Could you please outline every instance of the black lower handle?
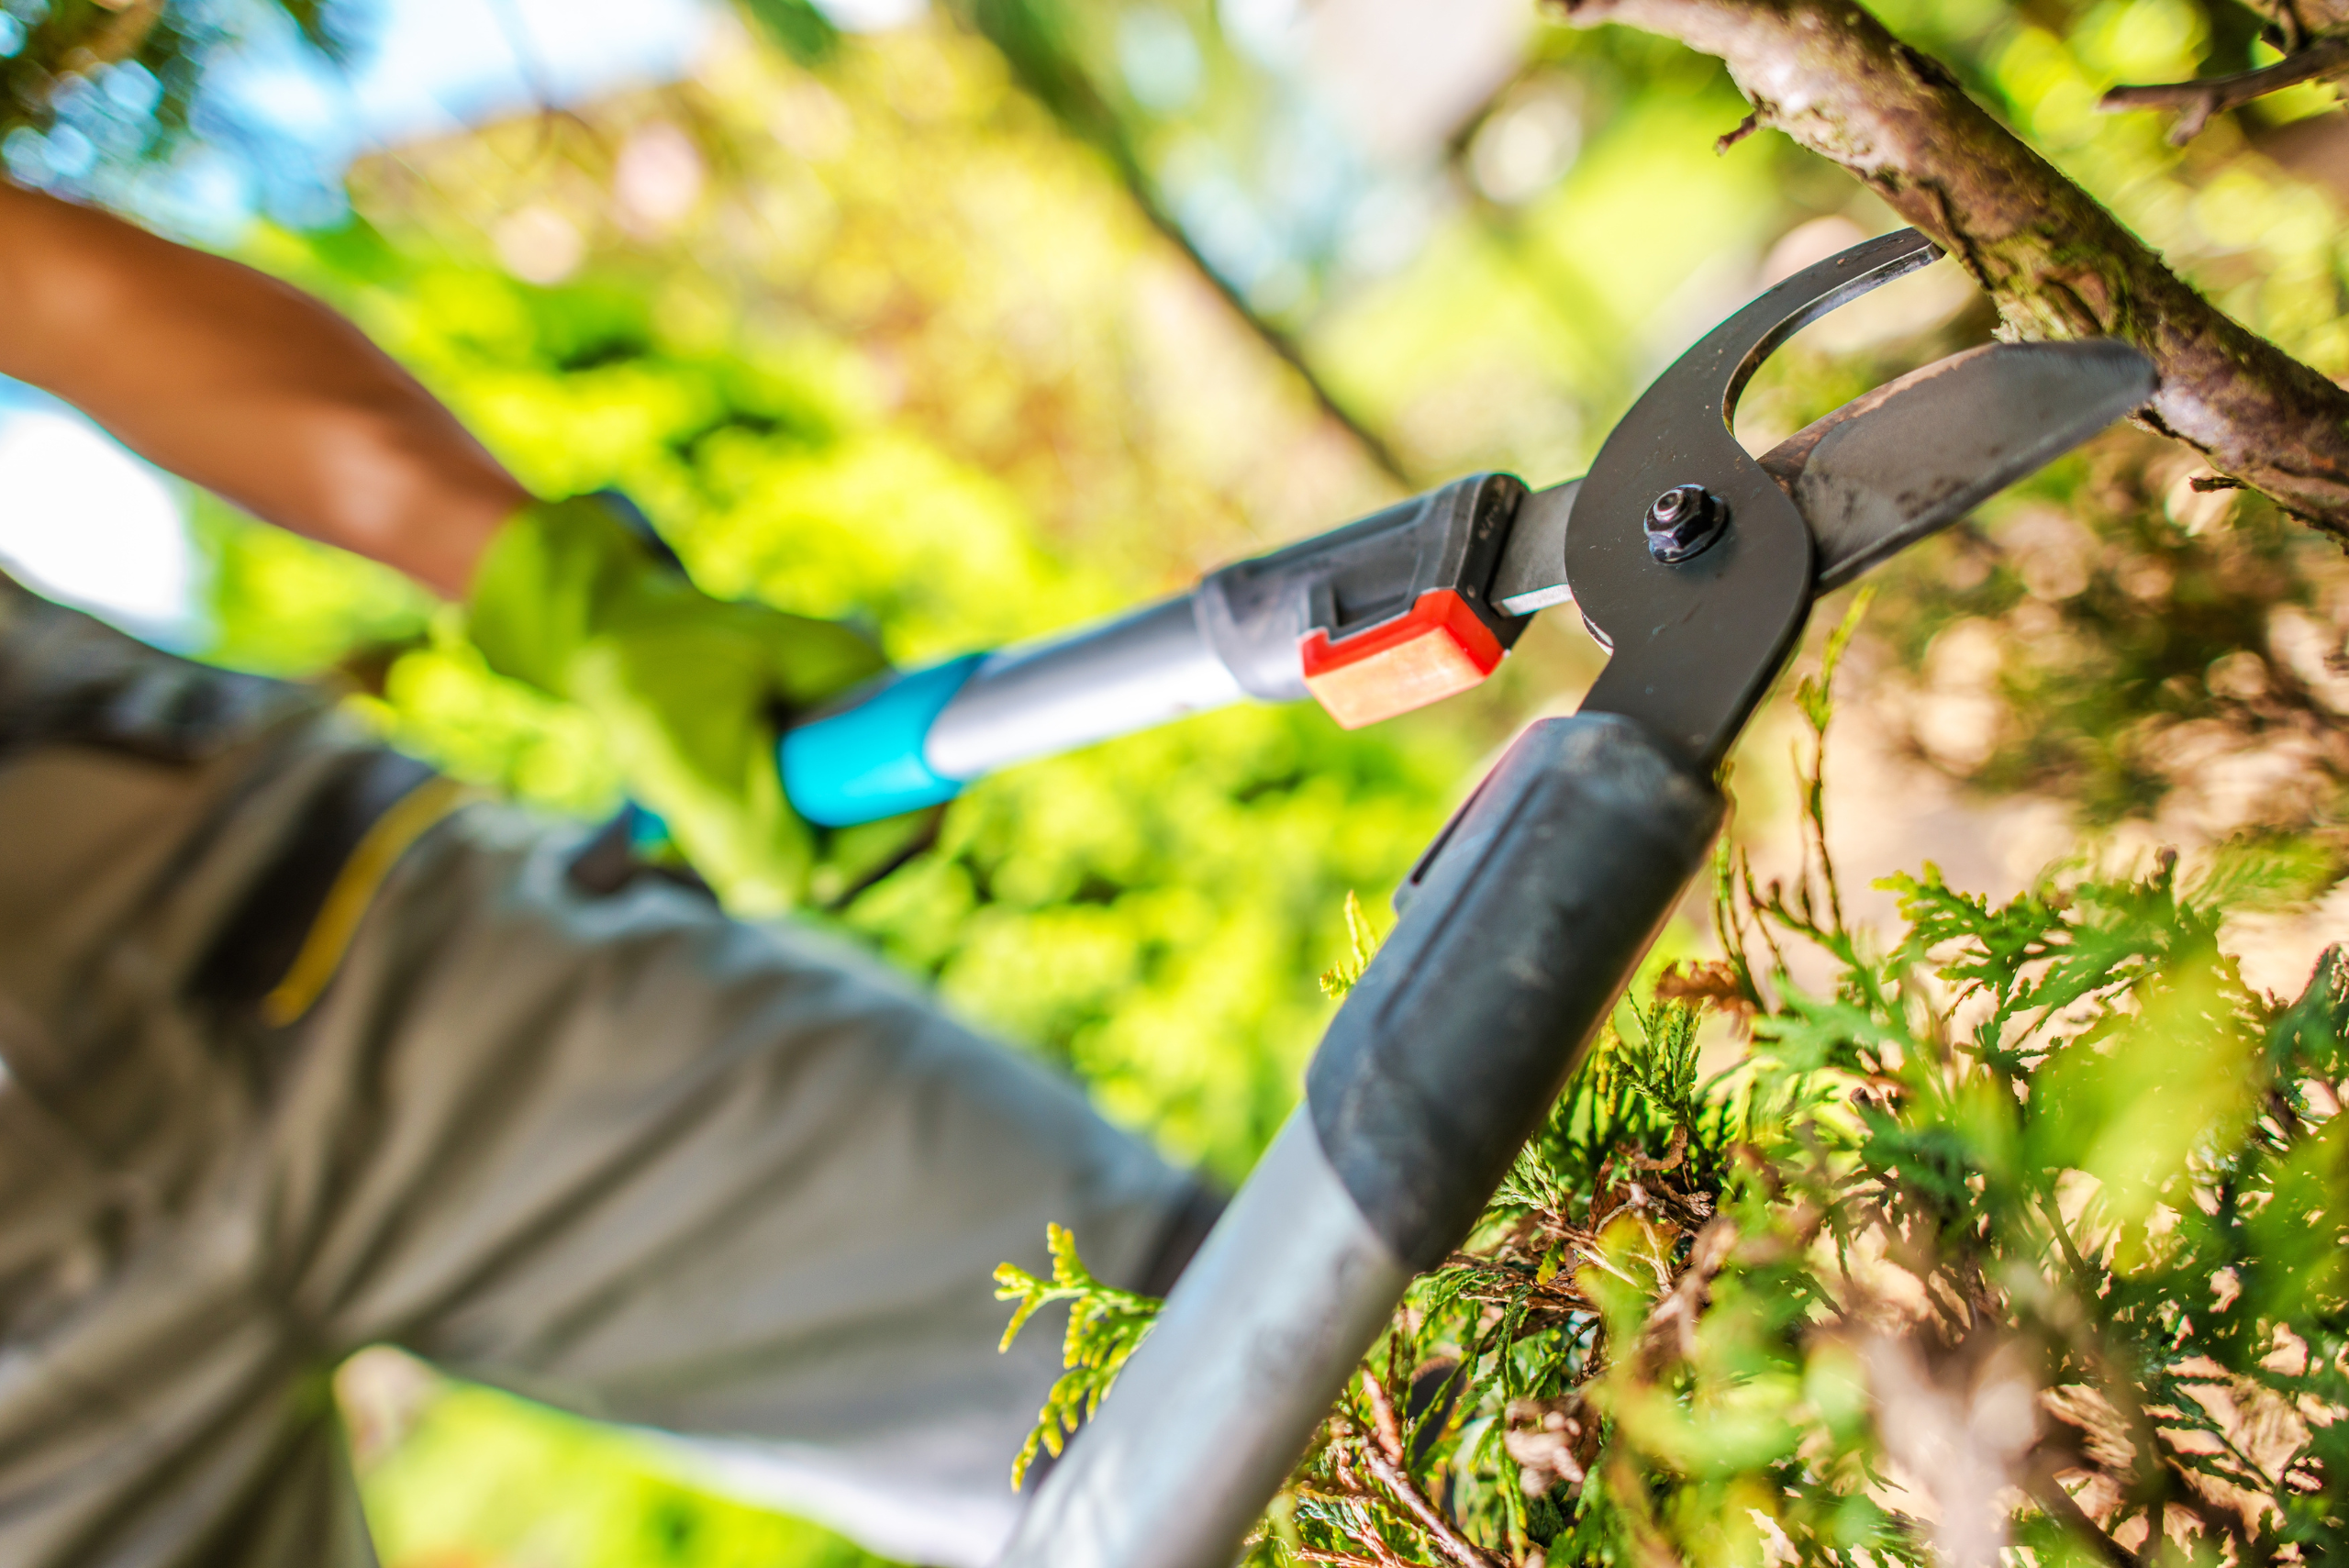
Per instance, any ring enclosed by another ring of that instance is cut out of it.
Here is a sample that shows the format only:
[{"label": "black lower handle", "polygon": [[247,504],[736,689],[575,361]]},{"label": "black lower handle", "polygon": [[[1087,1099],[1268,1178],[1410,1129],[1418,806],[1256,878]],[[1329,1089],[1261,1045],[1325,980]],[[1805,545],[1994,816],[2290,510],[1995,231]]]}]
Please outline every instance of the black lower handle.
[{"label": "black lower handle", "polygon": [[1374,1229],[1413,1268],[1431,1268],[1459,1243],[1573,1070],[1708,851],[1723,815],[1720,795],[1622,717],[1580,715],[1535,724],[1513,745],[1415,875],[1404,917],[1333,1023],[1308,1072],[1307,1100],[1325,1154]]},{"label": "black lower handle", "polygon": [[1307,1100],[1217,1225],[1096,1417],[1046,1482],[1002,1562],[1006,1568],[1225,1568],[1408,1284],[1461,1240],[1593,1037],[1704,856],[1722,817],[1720,795],[1622,717],[1590,715],[1537,724],[1518,740],[1425,860],[1401,921],[1337,1017],[1308,1073]]}]

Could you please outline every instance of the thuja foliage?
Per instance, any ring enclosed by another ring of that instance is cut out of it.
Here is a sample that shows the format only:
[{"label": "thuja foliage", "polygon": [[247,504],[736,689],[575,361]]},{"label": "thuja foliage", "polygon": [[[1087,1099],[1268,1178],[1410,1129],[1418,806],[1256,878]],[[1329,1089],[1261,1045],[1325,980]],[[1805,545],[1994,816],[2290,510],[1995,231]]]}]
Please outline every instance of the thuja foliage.
[{"label": "thuja foliage", "polygon": [[1063,1337],[1064,1371],[1049,1394],[1035,1428],[1016,1457],[1011,1474],[1011,1486],[1018,1489],[1041,1449],[1060,1456],[1066,1440],[1092,1414],[1154,1318],[1161,1300],[1104,1284],[1080,1261],[1072,1233],[1056,1224],[1048,1228],[1048,1245],[1052,1262],[1052,1277],[1046,1280],[1007,1262],[996,1269],[996,1298],[1018,1302],[998,1348],[1008,1350],[1021,1329],[1043,1307],[1064,1300],[1072,1305]]},{"label": "thuja foliage", "polygon": [[1363,977],[1381,940],[1362,906],[1357,893],[1350,889],[1344,901],[1343,913],[1348,942],[1347,951],[1318,978],[1324,995],[1332,998],[1343,998]]},{"label": "thuja foliage", "polygon": [[[1462,1251],[1416,1282],[1254,1539],[1254,1562],[1396,1565],[1799,1562],[1991,1563],[2018,1547],[2034,1562],[2312,1561],[2349,1546],[2349,963],[2329,952],[2297,1003],[2252,993],[2219,941],[2227,914],[2304,896],[2321,869],[2289,852],[2238,844],[2189,873],[2171,854],[2119,873],[2073,862],[2002,905],[1949,887],[1935,870],[1892,879],[1900,922],[1880,938],[1848,922],[1824,842],[1825,676],[1797,693],[1814,742],[1801,763],[1808,858],[1798,878],[1764,884],[1739,855],[1720,859],[1715,906],[1725,960],[1666,971],[1621,1016],[1526,1148]],[[1703,1072],[1717,1039],[1732,1060]]]}]

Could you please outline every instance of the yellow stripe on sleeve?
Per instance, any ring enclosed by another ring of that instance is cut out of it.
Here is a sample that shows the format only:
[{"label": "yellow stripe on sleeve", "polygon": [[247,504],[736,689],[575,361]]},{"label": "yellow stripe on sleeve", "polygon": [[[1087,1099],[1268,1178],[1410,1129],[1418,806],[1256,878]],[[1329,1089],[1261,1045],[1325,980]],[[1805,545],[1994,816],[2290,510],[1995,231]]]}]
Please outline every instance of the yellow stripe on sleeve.
[{"label": "yellow stripe on sleeve", "polygon": [[341,868],[285,975],[261,1003],[261,1018],[272,1027],[284,1027],[299,1019],[313,1005],[333,977],[373,898],[398,860],[419,837],[462,804],[469,791],[456,781],[438,776],[426,780],[394,804],[370,828]]}]

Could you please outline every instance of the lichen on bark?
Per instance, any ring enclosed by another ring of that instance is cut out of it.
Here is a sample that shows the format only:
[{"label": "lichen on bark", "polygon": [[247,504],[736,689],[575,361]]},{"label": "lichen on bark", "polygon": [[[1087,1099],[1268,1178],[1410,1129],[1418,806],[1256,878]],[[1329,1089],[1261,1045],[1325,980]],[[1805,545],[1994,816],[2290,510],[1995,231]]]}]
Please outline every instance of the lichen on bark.
[{"label": "lichen on bark", "polygon": [[[2118,219],[1967,95],[1949,72],[1848,0],[1551,0],[1570,23],[1586,28],[1613,21],[1673,39],[1722,60],[1760,121],[1855,174],[1903,217],[1940,241],[1996,300],[2007,334],[2025,340],[2110,335],[2136,344],[2154,361],[2162,385],[2142,418],[2201,452],[2218,472],[2264,494],[2323,532],[2349,541],[2349,393],[2206,301]],[[2337,0],[2277,0],[2298,7],[2299,24],[2330,22]]]}]

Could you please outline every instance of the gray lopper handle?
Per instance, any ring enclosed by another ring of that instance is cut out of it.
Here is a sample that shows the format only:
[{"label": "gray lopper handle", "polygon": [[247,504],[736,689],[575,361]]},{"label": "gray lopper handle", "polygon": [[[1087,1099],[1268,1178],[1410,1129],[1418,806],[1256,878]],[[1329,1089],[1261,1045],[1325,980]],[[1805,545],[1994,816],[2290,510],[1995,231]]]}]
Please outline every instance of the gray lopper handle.
[{"label": "gray lopper handle", "polygon": [[1246,695],[1201,630],[1193,595],[1186,594],[1085,628],[988,654],[932,722],[922,743],[925,761],[936,772],[958,780],[974,779],[1015,763],[1071,750],[1240,701]]},{"label": "gray lopper handle", "polygon": [[1422,860],[1397,929],[1334,1020],[1308,1073],[1307,1098],[1217,1226],[1101,1408],[1043,1485],[1001,1562],[1004,1568],[1225,1568],[1416,1273],[1457,1246],[1580,1058],[1705,855],[1722,817],[1719,795],[1626,718],[1589,714],[1535,724],[1514,745]]}]

